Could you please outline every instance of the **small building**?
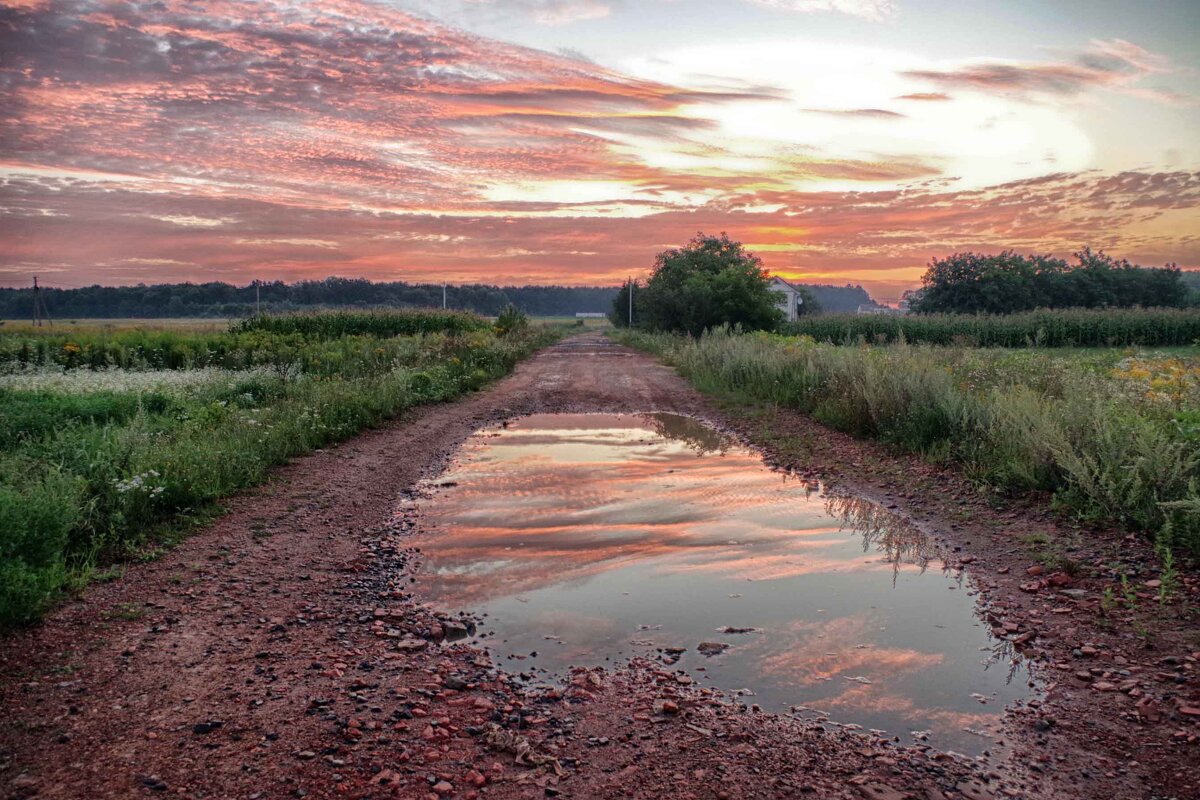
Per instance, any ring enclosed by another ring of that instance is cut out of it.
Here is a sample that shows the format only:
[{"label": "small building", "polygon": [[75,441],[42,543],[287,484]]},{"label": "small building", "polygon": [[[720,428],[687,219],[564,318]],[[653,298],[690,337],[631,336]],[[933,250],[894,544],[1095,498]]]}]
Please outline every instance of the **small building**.
[{"label": "small building", "polygon": [[800,313],[800,308],[803,304],[803,298],[798,287],[777,276],[773,276],[769,283],[769,288],[780,296],[777,305],[784,313],[786,321],[795,321]]},{"label": "small building", "polygon": [[905,313],[899,309],[886,306],[875,303],[870,304],[860,304],[857,309],[857,314],[862,315],[896,315]]}]

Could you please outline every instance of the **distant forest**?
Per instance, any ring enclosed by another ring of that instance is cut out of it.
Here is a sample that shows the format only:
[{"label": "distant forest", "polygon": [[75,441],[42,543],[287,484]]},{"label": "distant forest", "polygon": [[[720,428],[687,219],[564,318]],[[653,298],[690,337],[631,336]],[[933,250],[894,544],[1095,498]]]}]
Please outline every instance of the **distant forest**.
[{"label": "distant forest", "polygon": [[[255,312],[256,285],[238,286],[217,282],[110,287],[94,286],[72,289],[42,288],[42,295],[51,318],[96,318],[245,317]],[[273,313],[335,307],[442,307],[442,285],[335,278],[316,281],[262,283],[257,287],[263,312]],[[619,288],[615,287],[506,286],[473,284],[447,286],[447,307],[494,316],[510,303],[532,316],[572,316],[578,312],[608,312]],[[806,285],[825,312],[854,311],[860,305],[873,302],[862,286]],[[0,288],[0,319],[22,319],[33,315],[33,289]]]}]

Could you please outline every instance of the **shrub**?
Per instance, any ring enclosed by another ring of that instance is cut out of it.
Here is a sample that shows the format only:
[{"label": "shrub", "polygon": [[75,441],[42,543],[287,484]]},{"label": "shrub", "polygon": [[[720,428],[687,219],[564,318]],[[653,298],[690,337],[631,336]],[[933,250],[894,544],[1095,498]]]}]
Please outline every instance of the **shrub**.
[{"label": "shrub", "polygon": [[505,336],[522,331],[529,326],[528,316],[524,312],[509,304],[500,313],[494,328],[499,335]]}]

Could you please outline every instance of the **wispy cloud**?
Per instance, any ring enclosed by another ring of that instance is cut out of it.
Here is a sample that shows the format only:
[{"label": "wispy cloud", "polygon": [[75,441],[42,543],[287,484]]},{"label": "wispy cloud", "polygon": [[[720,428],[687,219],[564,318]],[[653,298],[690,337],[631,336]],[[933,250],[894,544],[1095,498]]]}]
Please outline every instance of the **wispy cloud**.
[{"label": "wispy cloud", "polygon": [[539,24],[553,26],[608,17],[612,12],[614,3],[607,0],[466,0],[471,4],[491,6],[499,10],[518,13],[531,18]]},{"label": "wispy cloud", "polygon": [[842,109],[826,109],[808,108],[805,112],[822,114],[834,116],[873,119],[887,119],[902,118],[906,116],[901,113],[884,109],[872,108]]},{"label": "wispy cloud", "polygon": [[946,69],[912,70],[904,72],[905,76],[952,89],[969,90],[1034,98],[1040,96],[1075,97],[1091,89],[1100,88],[1142,97],[1166,103],[1183,103],[1191,100],[1179,93],[1143,86],[1139,83],[1147,77],[1172,72],[1165,57],[1149,52],[1140,46],[1121,40],[1093,41],[1090,47],[1070,60],[1033,62],[987,60],[968,62]]},{"label": "wispy cloud", "polygon": [[897,5],[890,0],[747,0],[757,5],[788,11],[804,13],[825,12],[836,12],[860,17],[871,20],[881,20],[893,14]]}]

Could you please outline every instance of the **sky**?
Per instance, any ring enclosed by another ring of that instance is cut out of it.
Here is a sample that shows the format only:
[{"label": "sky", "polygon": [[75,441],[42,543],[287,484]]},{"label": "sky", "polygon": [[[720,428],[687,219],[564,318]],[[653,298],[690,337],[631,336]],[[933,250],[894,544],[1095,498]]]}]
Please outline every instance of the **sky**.
[{"label": "sky", "polygon": [[964,250],[1069,254],[1086,245],[1147,265],[1200,266],[1200,4],[1192,0],[1000,0],[104,0],[0,0],[0,285],[27,286],[34,274],[49,286],[360,277],[382,280],[609,285],[648,274],[656,253],[702,232],[727,232],[759,255],[774,274],[811,283],[860,284],[885,303],[918,284],[929,259]]}]

